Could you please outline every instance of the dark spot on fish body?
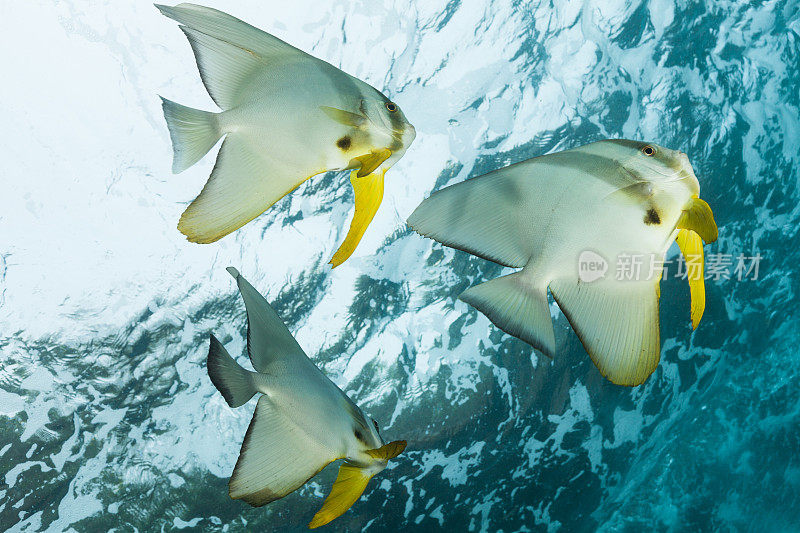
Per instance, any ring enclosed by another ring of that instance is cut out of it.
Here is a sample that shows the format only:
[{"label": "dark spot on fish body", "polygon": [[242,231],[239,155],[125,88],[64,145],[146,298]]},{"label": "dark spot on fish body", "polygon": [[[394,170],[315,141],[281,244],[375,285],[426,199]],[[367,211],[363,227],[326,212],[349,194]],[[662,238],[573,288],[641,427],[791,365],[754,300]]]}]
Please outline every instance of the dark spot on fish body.
[{"label": "dark spot on fish body", "polygon": [[342,151],[348,151],[351,146],[352,142],[350,137],[348,136],[344,136],[337,141],[336,144]]},{"label": "dark spot on fish body", "polygon": [[650,225],[657,225],[661,223],[660,215],[656,209],[651,207],[647,211],[645,215],[644,220],[645,224]]},{"label": "dark spot on fish body", "polygon": [[366,442],[363,435],[359,429],[354,429],[354,435],[356,438],[356,439],[365,444],[366,444]]}]

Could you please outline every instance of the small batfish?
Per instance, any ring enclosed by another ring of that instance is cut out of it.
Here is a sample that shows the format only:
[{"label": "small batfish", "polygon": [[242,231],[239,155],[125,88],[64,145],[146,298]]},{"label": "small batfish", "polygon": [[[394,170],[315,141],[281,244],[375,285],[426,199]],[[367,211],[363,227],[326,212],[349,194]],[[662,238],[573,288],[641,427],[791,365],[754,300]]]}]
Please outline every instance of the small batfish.
[{"label": "small batfish", "polygon": [[383,442],[376,421],[369,418],[308,358],[279,317],[260,293],[233,268],[227,269],[236,280],[245,305],[248,323],[248,353],[255,372],[243,369],[212,334],[207,364],[210,379],[231,407],[241,406],[257,393],[261,394],[241,448],[239,457],[229,482],[229,496],[234,499],[241,499],[253,506],[261,506],[283,497],[302,486],[331,462],[342,459],[337,478],[326,500],[309,525],[312,529],[325,524],[341,515],[357,501],[371,478],[386,467],[389,460],[399,455],[406,447],[406,441]]}]

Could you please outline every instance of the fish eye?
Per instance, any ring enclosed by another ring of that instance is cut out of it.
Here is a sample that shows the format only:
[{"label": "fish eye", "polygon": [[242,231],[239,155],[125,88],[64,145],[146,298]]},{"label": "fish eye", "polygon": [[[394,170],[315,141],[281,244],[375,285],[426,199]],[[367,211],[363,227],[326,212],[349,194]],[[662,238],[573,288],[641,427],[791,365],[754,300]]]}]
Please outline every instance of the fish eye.
[{"label": "fish eye", "polygon": [[654,155],[656,151],[653,147],[649,145],[645,145],[641,150],[646,156],[650,156],[650,157]]},{"label": "fish eye", "polygon": [[398,110],[398,107],[395,103],[391,102],[386,102],[385,105],[386,108],[389,112],[394,113]]}]

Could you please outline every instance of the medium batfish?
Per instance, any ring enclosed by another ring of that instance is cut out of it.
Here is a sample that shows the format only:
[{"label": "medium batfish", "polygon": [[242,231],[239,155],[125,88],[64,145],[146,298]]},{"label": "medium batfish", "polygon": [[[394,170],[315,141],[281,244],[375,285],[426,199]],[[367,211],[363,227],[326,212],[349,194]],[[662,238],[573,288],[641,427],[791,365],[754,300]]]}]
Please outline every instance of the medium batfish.
[{"label": "medium batfish", "polygon": [[384,173],[401,157],[417,135],[399,107],[375,88],[253,26],[217,10],[187,3],[172,7],[156,5],[164,15],[177,21],[191,44],[204,86],[222,112],[214,113],[186,107],[162,98],[163,109],[174,149],[173,172],[178,174],[196,163],[224,136],[216,164],[203,190],[182,214],[177,228],[192,242],[211,243],[245,225],[310,177],[327,171],[352,170],[350,180],[355,192],[355,213],[347,236],[330,262],[335,268],[351,255],[382,202]]},{"label": "medium batfish", "polygon": [[[552,358],[555,352],[555,340],[547,294],[548,288],[600,372],[615,384],[634,386],[643,383],[656,368],[660,357],[659,320],[659,285],[665,253],[675,239],[687,261],[693,329],[697,327],[705,307],[702,242],[715,242],[718,232],[710,206],[699,198],[699,184],[686,154],[649,143],[625,140],[606,140],[565,151],[534,158],[440,190],[421,203],[407,221],[414,230],[441,243],[499,263],[522,270],[467,289],[459,297],[482,312],[500,329],[525,341]],[[652,275],[630,276],[635,279],[616,279],[614,271],[597,279],[580,278],[580,262],[588,256],[592,263],[614,261],[619,258],[639,256],[660,266]]]},{"label": "medium batfish", "polygon": [[248,323],[248,354],[256,373],[243,369],[212,334],[207,364],[209,377],[231,407],[241,406],[257,393],[261,393],[229,484],[229,497],[243,500],[253,506],[261,506],[283,497],[300,487],[332,461],[344,459],[330,493],[308,527],[313,528],[326,524],[341,515],[357,501],[371,477],[383,470],[389,460],[400,454],[407,447],[404,440],[385,444],[379,433],[377,423],[371,419],[314,365],[261,294],[233,268],[227,270],[236,280],[246,308]]}]

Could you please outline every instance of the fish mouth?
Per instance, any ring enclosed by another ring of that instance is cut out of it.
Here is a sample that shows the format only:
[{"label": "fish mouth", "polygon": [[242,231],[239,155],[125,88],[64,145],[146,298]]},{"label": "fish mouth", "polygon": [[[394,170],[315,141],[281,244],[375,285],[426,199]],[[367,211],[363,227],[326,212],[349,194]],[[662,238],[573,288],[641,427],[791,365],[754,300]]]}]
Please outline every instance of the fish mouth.
[{"label": "fish mouth", "polygon": [[408,147],[412,143],[416,136],[416,130],[412,124],[408,123],[402,128],[392,129],[391,132],[391,136],[396,143],[400,143],[401,146]]}]

